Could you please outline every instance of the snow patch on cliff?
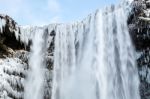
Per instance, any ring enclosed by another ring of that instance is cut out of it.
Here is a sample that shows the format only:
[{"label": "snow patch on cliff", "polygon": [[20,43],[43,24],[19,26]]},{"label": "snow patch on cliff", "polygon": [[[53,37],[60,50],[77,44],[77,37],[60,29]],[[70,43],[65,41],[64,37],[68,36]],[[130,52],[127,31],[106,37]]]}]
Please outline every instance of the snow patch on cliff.
[{"label": "snow patch on cliff", "polygon": [[24,84],[23,81],[24,83],[24,78],[20,78],[22,77],[18,76],[22,74],[20,73],[25,74],[25,68],[28,66],[19,59],[17,58],[7,58],[5,59],[0,59],[0,98],[3,99],[8,99],[12,97],[21,98],[23,96],[23,92],[18,92],[17,88],[21,88]]},{"label": "snow patch on cliff", "polygon": [[6,24],[6,20],[0,18],[0,33],[4,32],[3,31],[3,26],[4,28]]}]

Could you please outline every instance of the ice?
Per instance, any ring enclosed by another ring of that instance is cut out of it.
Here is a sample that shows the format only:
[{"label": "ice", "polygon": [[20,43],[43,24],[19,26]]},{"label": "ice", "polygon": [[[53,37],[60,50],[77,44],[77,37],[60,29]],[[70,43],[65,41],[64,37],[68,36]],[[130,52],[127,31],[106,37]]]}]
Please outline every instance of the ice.
[{"label": "ice", "polygon": [[21,82],[23,78],[20,77],[15,75],[14,73],[16,73],[18,76],[20,73],[24,73],[25,71],[26,65],[21,63],[23,62],[19,59],[15,58],[8,58],[4,59],[0,59],[0,90],[1,88],[0,92],[0,96],[2,97],[6,97],[2,99],[6,99],[7,96],[8,99],[10,98],[8,94],[10,94],[16,97],[17,98],[21,98],[23,96],[23,92],[19,92],[15,89],[12,88],[13,85],[15,87],[17,84],[20,88],[22,86],[22,82]]}]

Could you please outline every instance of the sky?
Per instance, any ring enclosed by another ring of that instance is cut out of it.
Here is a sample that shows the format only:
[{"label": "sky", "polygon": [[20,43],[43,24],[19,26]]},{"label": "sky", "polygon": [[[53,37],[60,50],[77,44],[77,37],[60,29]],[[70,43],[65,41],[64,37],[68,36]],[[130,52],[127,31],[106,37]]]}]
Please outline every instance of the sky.
[{"label": "sky", "polygon": [[0,0],[0,14],[6,14],[13,18],[19,25],[41,25],[53,23],[67,23],[78,20],[82,20],[84,18],[89,14],[93,12],[97,9],[103,8],[106,6],[113,4],[117,4],[119,0]]}]

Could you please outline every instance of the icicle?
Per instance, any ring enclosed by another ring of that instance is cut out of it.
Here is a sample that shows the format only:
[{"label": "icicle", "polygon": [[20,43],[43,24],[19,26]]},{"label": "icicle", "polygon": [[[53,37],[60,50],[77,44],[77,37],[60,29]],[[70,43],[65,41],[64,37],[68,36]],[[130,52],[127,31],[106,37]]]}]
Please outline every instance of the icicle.
[{"label": "icicle", "polygon": [[2,19],[0,19],[0,33],[3,33],[2,24]]}]

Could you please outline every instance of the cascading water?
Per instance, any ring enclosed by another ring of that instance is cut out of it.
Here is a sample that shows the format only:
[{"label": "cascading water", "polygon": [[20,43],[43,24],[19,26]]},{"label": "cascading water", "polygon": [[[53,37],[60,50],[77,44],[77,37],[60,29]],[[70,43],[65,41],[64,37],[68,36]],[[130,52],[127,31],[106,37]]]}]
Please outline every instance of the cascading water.
[{"label": "cascading water", "polygon": [[46,47],[47,49],[45,42],[46,44],[44,37],[44,29],[42,28],[36,28],[32,30],[30,28],[29,30],[31,31],[25,31],[28,32],[33,35],[34,35],[32,39],[33,45],[31,47],[31,55],[29,59],[29,69],[26,82],[25,83],[25,93],[24,98],[27,99],[43,99],[43,93],[42,89],[44,85],[43,86],[44,78],[44,73],[43,71],[45,66],[44,61],[44,57],[43,57],[46,51]]},{"label": "cascading water", "polygon": [[58,25],[56,28],[55,46],[54,65],[54,71],[52,95],[52,99],[140,99],[138,86],[139,84],[138,74],[136,66],[134,54],[134,50],[129,34],[127,24],[127,20],[126,9],[123,7],[117,7],[111,6],[113,7],[107,8],[104,11],[98,10],[95,14],[91,15],[83,21],[72,25]]},{"label": "cascading water", "polygon": [[[11,36],[15,35],[16,39],[24,44],[30,46],[29,41],[32,41],[31,51],[29,57],[27,52],[18,51],[14,57],[0,60],[0,99],[8,99],[12,98],[16,99],[49,99],[51,95],[51,99],[140,99],[138,85],[139,87],[139,83],[138,74],[135,61],[134,50],[133,46],[131,42],[128,30],[127,23],[127,17],[126,13],[128,9],[124,5],[120,5],[122,6],[116,7],[112,6],[103,10],[97,10],[96,13],[90,15],[83,21],[72,24],[52,24],[48,26],[44,27],[28,27],[26,28],[15,26],[13,19],[6,20],[8,19],[2,16],[1,15],[0,22],[0,32],[3,38],[0,42],[3,46],[5,36],[10,35],[6,33],[7,28],[10,27],[8,30],[12,33]],[[52,97],[51,94],[51,70],[53,66],[53,59],[54,61],[53,79],[52,90]],[[26,57],[25,61],[23,58],[19,59],[22,55]],[[14,51],[10,49],[11,54],[14,54]],[[54,59],[53,55],[54,46],[55,46]],[[134,0],[128,0],[130,3]],[[55,40],[55,45],[54,42],[54,38]]]}]

